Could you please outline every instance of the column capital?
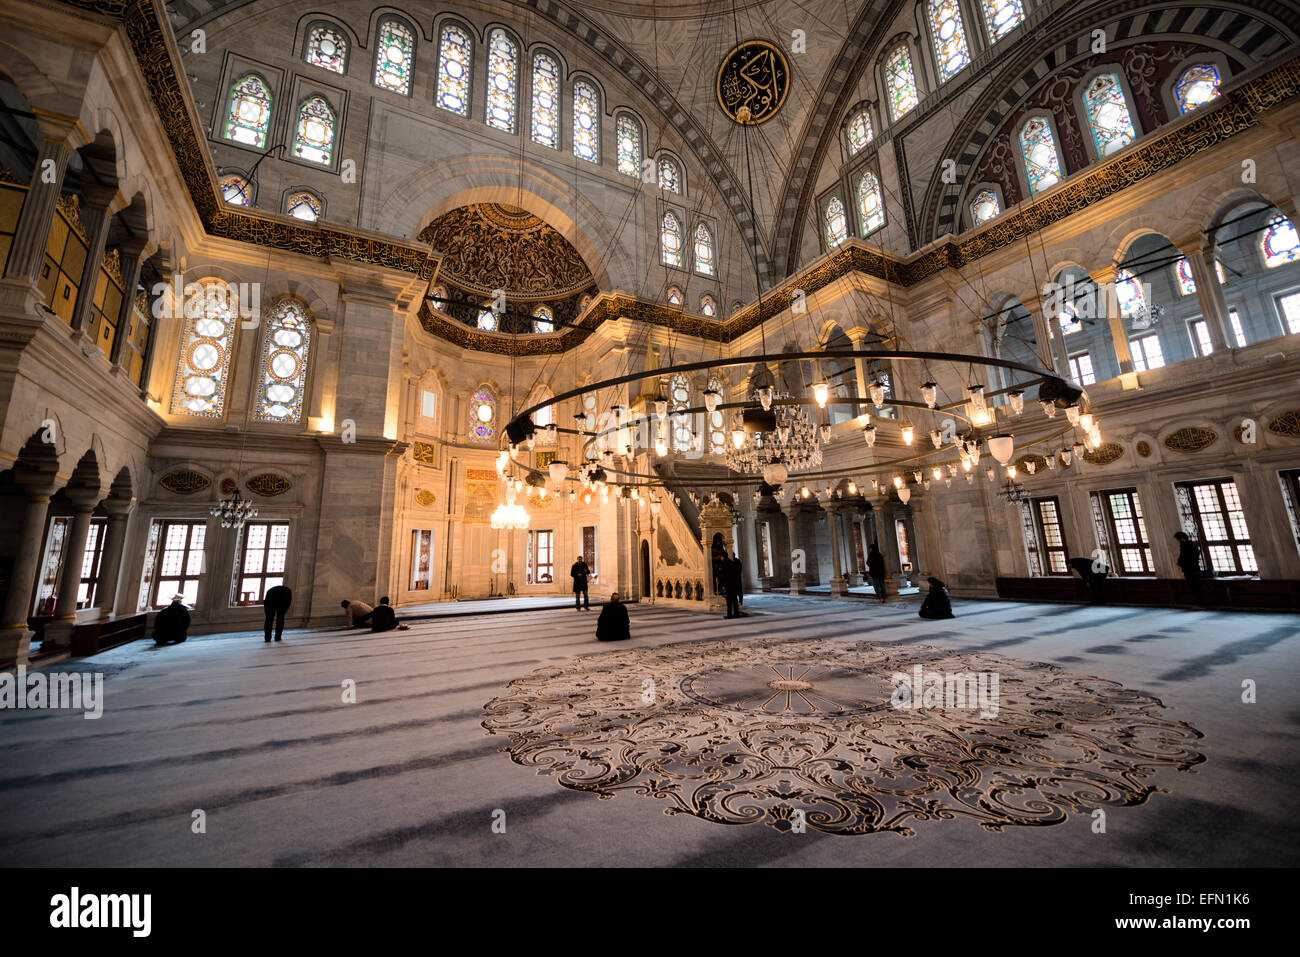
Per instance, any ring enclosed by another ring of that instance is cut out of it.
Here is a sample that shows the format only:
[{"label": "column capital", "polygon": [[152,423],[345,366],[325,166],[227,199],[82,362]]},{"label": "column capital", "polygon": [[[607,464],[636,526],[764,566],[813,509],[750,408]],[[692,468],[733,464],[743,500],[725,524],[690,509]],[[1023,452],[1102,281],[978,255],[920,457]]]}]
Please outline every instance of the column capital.
[{"label": "column capital", "polygon": [[93,138],[82,125],[79,117],[68,115],[33,107],[32,112],[37,123],[43,140],[61,146],[70,152],[90,143]]},{"label": "column capital", "polygon": [[116,521],[125,519],[135,507],[137,501],[135,497],[124,498],[116,496],[109,496],[100,503],[112,520]]},{"label": "column capital", "polygon": [[1120,268],[1117,264],[1113,264],[1089,273],[1089,278],[1095,283],[1102,286],[1111,285],[1116,281]]}]

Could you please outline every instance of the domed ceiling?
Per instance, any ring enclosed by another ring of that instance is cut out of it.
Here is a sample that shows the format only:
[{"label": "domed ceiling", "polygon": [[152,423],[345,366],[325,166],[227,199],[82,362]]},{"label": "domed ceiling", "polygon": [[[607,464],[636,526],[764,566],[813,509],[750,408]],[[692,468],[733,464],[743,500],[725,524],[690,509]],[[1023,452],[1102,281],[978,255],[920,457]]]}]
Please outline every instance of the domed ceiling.
[{"label": "domed ceiling", "polygon": [[417,237],[443,256],[438,273],[438,280],[489,297],[498,289],[505,289],[512,299],[553,299],[587,291],[594,285],[592,273],[575,248],[557,230],[526,210],[491,202],[460,207],[436,218]]}]

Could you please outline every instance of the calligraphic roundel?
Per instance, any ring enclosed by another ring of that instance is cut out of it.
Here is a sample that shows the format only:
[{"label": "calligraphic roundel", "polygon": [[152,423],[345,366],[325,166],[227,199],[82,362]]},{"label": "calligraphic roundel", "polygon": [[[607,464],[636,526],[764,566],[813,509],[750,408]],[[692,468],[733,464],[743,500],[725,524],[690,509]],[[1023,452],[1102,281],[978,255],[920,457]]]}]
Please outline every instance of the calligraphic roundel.
[{"label": "calligraphic roundel", "polygon": [[734,121],[741,122],[739,115],[741,107],[749,107],[749,124],[760,124],[773,117],[781,107],[790,87],[790,69],[784,54],[775,46],[765,41],[749,40],[738,45],[723,60],[718,72],[716,89],[718,102],[724,113]]}]

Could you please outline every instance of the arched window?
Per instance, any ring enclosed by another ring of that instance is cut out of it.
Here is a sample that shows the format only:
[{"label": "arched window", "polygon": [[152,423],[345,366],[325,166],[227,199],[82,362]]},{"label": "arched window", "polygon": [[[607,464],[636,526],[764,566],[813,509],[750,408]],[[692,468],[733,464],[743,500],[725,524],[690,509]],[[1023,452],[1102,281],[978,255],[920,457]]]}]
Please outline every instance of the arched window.
[{"label": "arched window", "polygon": [[982,189],[976,193],[970,204],[971,219],[974,226],[979,226],[1000,215],[1001,210],[996,192],[991,189]]},{"label": "arched window", "polygon": [[230,205],[247,206],[251,201],[251,191],[249,182],[245,177],[239,174],[226,174],[219,179],[219,187],[224,201]]},{"label": "arched window", "polygon": [[487,69],[487,99],[485,121],[487,125],[508,133],[514,133],[516,129],[517,87],[518,83],[518,49],[513,40],[502,29],[496,29],[489,35]]},{"label": "arched window", "polygon": [[702,315],[709,316],[715,316],[717,311],[716,302],[713,296],[709,294],[705,294],[701,296],[700,305],[700,311]]},{"label": "arched window", "polygon": [[594,86],[586,80],[578,79],[573,85],[573,152],[576,157],[594,163],[599,163],[600,115],[600,103],[599,94]]},{"label": "arched window", "polygon": [[989,36],[992,42],[999,40],[1024,21],[1024,10],[1022,0],[981,0]]},{"label": "arched window", "polygon": [[661,221],[661,260],[663,264],[680,268],[683,266],[683,239],[681,223],[671,211],[665,213]]},{"label": "arched window", "polygon": [[[709,414],[709,443],[710,453],[716,455],[724,454],[726,445],[725,416],[724,411],[720,408]],[[726,392],[725,387],[720,379],[713,377],[708,380],[708,388],[725,398]]]},{"label": "arched window", "polygon": [[388,18],[381,23],[377,45],[373,81],[378,88],[409,96],[415,46],[414,32],[403,22]]},{"label": "arched window", "polygon": [[289,195],[286,200],[286,215],[308,222],[315,222],[320,219],[322,212],[322,205],[319,199],[312,193],[308,191],[298,191]]},{"label": "arched window", "polygon": [[882,193],[878,179],[871,171],[865,171],[859,183],[858,192],[859,213],[864,236],[870,234],[884,225],[884,214]]},{"label": "arched window", "polygon": [[228,373],[235,332],[236,304],[231,301],[229,287],[221,281],[205,284],[200,296],[188,298],[183,305],[185,317],[171,403],[171,413],[213,418],[222,418],[228,382]]},{"label": "arched window", "polygon": [[897,120],[919,104],[919,95],[915,79],[911,58],[906,46],[899,46],[888,57],[885,64],[885,79],[891,119]]},{"label": "arched window", "polygon": [[964,30],[959,3],[955,0],[928,0],[928,14],[940,81],[945,82],[969,65],[971,58]]},{"label": "arched window", "polygon": [[480,386],[472,395],[470,405],[470,437],[472,441],[482,443],[492,443],[495,433],[495,421],[496,400],[491,390],[485,386]]},{"label": "arched window", "polygon": [[299,107],[293,150],[294,155],[305,160],[327,166],[332,162],[335,128],[335,113],[322,96],[311,96]]},{"label": "arched window", "polygon": [[670,378],[669,389],[669,401],[672,447],[675,451],[684,452],[690,451],[693,441],[693,433],[690,426],[690,416],[685,410],[689,407],[690,390],[688,381],[683,374],[679,373]]},{"label": "arched window", "polygon": [[1098,155],[1104,158],[1132,143],[1137,136],[1128,108],[1124,92],[1117,74],[1104,73],[1091,80],[1083,94],[1084,106]]},{"label": "arched window", "polygon": [[825,213],[825,235],[828,248],[832,248],[843,242],[847,237],[847,225],[844,204],[836,197],[832,197],[827,205]]},{"label": "arched window", "polygon": [[329,24],[316,24],[309,32],[304,54],[304,59],[307,63],[335,73],[342,74],[346,73],[346,61],[348,50],[348,43],[342,31]]},{"label": "arched window", "polygon": [[684,303],[684,298],[682,290],[676,286],[670,286],[667,291],[666,300],[670,305],[680,306]]},{"label": "arched window", "polygon": [[658,181],[660,189],[672,192],[680,195],[682,192],[681,175],[677,164],[669,158],[661,157],[658,162]]},{"label": "arched window", "polygon": [[448,293],[447,289],[444,285],[438,284],[433,287],[431,291],[431,295],[433,299],[433,308],[440,310],[445,312],[450,304],[448,301]]},{"label": "arched window", "polygon": [[694,235],[694,253],[695,269],[697,273],[710,276],[714,275],[716,271],[716,262],[714,241],[710,231],[704,223],[698,223]]},{"label": "arched window", "polygon": [[257,74],[249,73],[237,80],[232,86],[224,134],[225,138],[257,148],[265,148],[271,115],[271,90],[267,83]]},{"label": "arched window", "polygon": [[639,176],[642,156],[640,126],[630,115],[624,114],[618,116],[616,127],[617,157],[617,168],[620,173],[631,176]]},{"label": "arched window", "polygon": [[264,421],[292,423],[301,421],[311,337],[311,321],[303,304],[297,298],[286,296],[273,304],[266,317],[260,356],[255,417]]},{"label": "arched window", "polygon": [[1044,116],[1032,116],[1022,125],[1019,136],[1022,156],[1031,193],[1037,193],[1053,186],[1060,180],[1061,174],[1058,149],[1049,120]]},{"label": "arched window", "polygon": [[531,131],[532,140],[540,145],[555,149],[559,148],[560,127],[558,114],[560,73],[556,60],[547,54],[537,53],[533,60]]},{"label": "arched window", "polygon": [[1214,64],[1205,63],[1191,65],[1182,72],[1174,86],[1175,97],[1181,112],[1185,114],[1218,98],[1221,79],[1218,69]]},{"label": "arched window", "polygon": [[1178,288],[1181,295],[1191,295],[1196,293],[1196,285],[1191,270],[1189,260],[1185,257],[1181,257],[1176,264],[1176,275]]},{"label": "arched window", "polygon": [[580,301],[579,308],[579,312],[585,312],[588,306],[592,303],[593,299],[592,295],[583,295]]},{"label": "arched window", "polygon": [[854,115],[847,126],[846,131],[850,156],[855,155],[869,145],[873,138],[873,130],[868,110],[864,108]]},{"label": "arched window", "polygon": [[496,331],[498,328],[498,320],[496,312],[489,306],[484,306],[480,310],[477,316],[476,325],[478,329],[486,331]]},{"label": "arched window", "polygon": [[457,24],[449,23],[443,26],[440,34],[438,70],[437,75],[436,106],[461,116],[468,116],[472,57],[472,41],[467,32]]},{"label": "arched window", "polygon": [[1127,318],[1139,316],[1145,312],[1146,302],[1141,282],[1127,270],[1121,269],[1117,274],[1115,285],[1115,292],[1121,314]]},{"label": "arched window", "polygon": [[1300,259],[1300,239],[1294,226],[1284,215],[1273,218],[1264,232],[1261,241],[1261,249],[1266,267],[1271,268]]},{"label": "arched window", "polygon": [[551,309],[545,305],[539,305],[534,312],[533,332],[538,333],[549,333],[554,331],[554,318]]}]

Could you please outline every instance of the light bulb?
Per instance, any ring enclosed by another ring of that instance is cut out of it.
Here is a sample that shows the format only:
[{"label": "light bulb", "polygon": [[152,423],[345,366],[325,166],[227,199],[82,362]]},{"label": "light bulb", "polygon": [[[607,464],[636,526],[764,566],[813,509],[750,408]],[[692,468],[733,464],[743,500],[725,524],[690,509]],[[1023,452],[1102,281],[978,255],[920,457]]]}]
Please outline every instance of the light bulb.
[{"label": "light bulb", "polygon": [[961,459],[961,465],[964,471],[969,474],[973,470],[974,462],[968,457]]},{"label": "light bulb", "polygon": [[810,491],[806,485],[804,485],[801,490],[801,494],[804,499],[810,498]]},{"label": "light bulb", "polygon": [[825,408],[829,395],[829,384],[821,380],[820,382],[813,383],[812,388],[813,397],[820,408]]},{"label": "light bulb", "polygon": [[1091,431],[1093,427],[1093,414],[1084,412],[1079,415],[1077,425],[1085,432]]},{"label": "light bulb", "polygon": [[1010,404],[1014,413],[1018,415],[1024,412],[1024,391],[1017,390],[1010,393]]},{"label": "light bulb", "polygon": [[901,476],[895,475],[892,480],[894,487],[897,489],[901,488],[903,484],[903,480]]},{"label": "light bulb", "polygon": [[905,444],[909,446],[912,445],[914,438],[914,427],[910,425],[904,425],[901,430],[901,437]]},{"label": "light bulb", "polygon": [[743,446],[745,439],[745,432],[741,429],[733,429],[731,434],[734,448],[739,449]]},{"label": "light bulb", "polygon": [[943,472],[941,467],[937,465],[933,467],[932,472],[933,478],[936,480],[941,480],[943,476]]},{"label": "light bulb", "polygon": [[1008,465],[1006,468],[1007,473],[1009,478],[1014,481],[1017,476],[1017,467],[1014,465]]},{"label": "light bulb", "polygon": [[849,495],[853,496],[857,496],[857,487],[855,483],[851,480],[848,485],[848,491]]},{"label": "light bulb", "polygon": [[926,382],[921,385],[921,392],[924,400],[930,408],[934,408],[937,401],[937,385],[933,382]]},{"label": "light bulb", "polygon": [[656,438],[655,445],[656,454],[661,457],[665,456],[667,453],[667,442],[662,436]]}]

